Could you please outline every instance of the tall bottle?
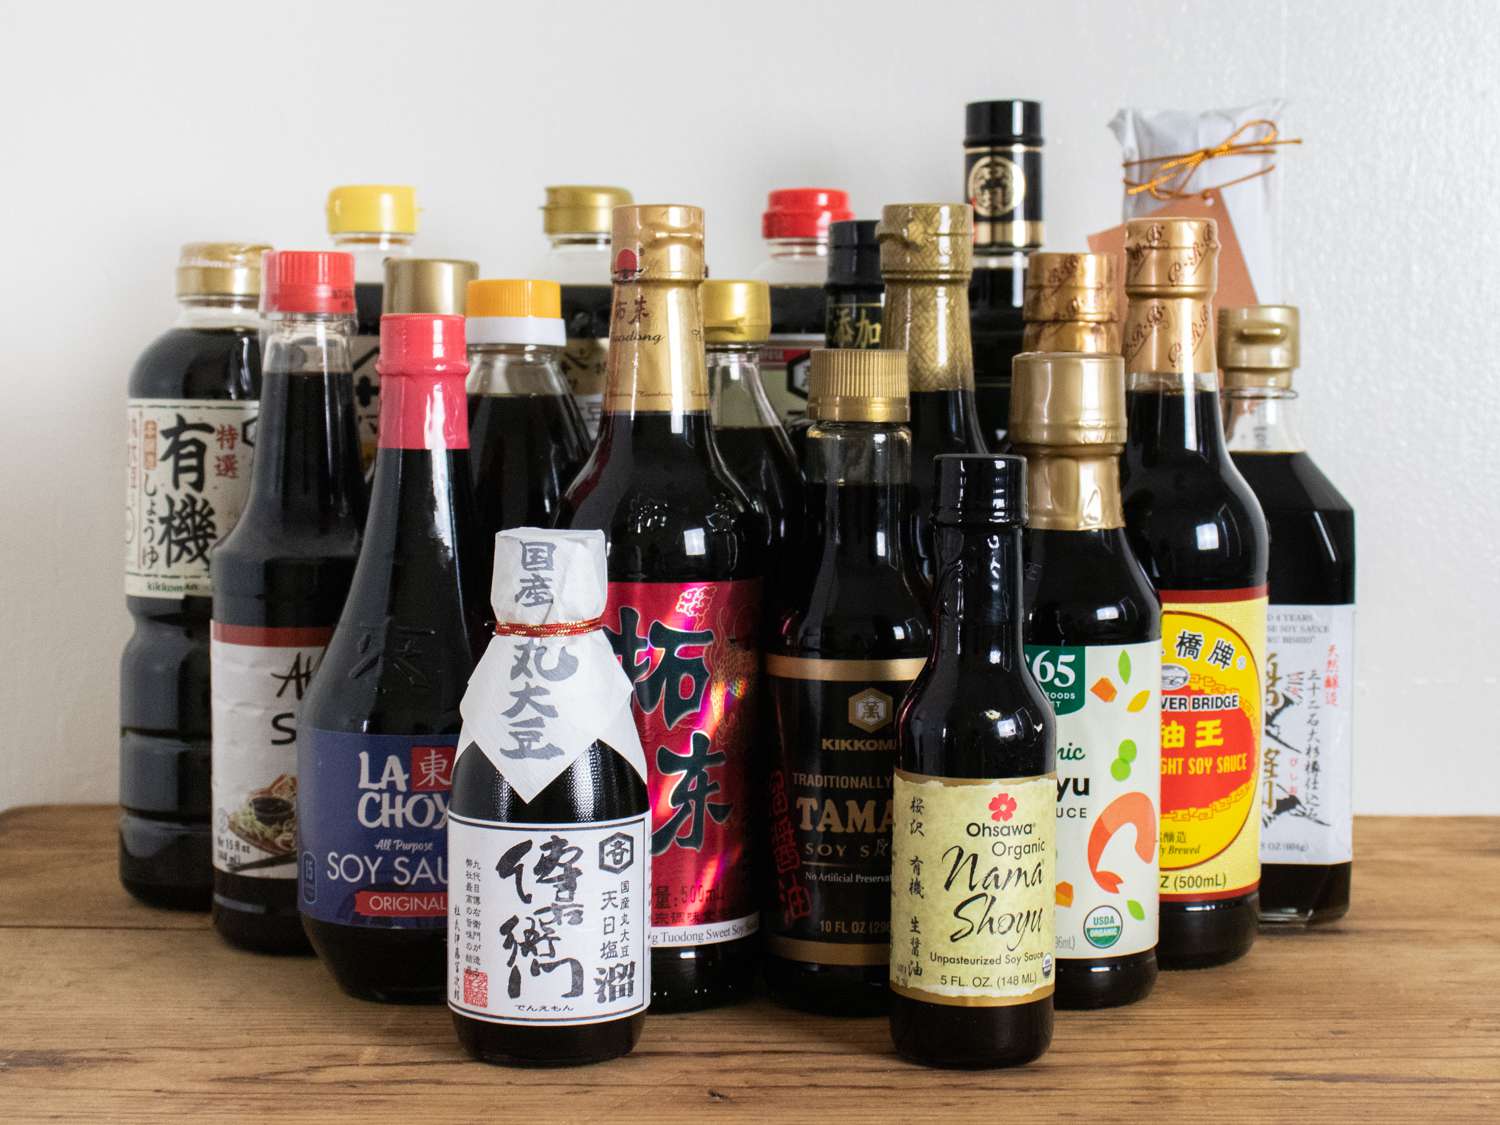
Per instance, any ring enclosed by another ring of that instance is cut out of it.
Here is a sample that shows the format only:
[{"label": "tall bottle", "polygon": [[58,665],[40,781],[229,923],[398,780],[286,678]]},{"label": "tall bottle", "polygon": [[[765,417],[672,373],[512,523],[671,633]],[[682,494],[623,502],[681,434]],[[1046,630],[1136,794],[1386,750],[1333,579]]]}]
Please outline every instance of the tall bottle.
[{"label": "tall bottle", "polygon": [[1060,1008],[1098,1008],[1130,1003],[1149,995],[1157,974],[1160,747],[1160,603],[1125,535],[1117,462],[1125,439],[1124,371],[1120,357],[1074,353],[1024,353],[1014,362],[1009,439],[1028,465],[1028,524],[1024,539],[1026,562],[1026,656],[1031,672],[1052,704],[1057,726],[1056,1004]]},{"label": "tall bottle", "polygon": [[1116,296],[1117,281],[1114,256],[1106,254],[1037,252],[1031,256],[1026,276],[1023,312],[1025,320],[1022,342],[1023,352],[1121,354],[1121,328]]},{"label": "tall bottle", "polygon": [[768,952],[764,971],[773,997],[794,1007],[835,1015],[877,1014],[887,1009],[890,954],[892,778],[896,747],[896,708],[925,662],[931,644],[927,590],[913,557],[908,513],[910,464],[905,355],[890,350],[820,351],[813,352],[810,407],[816,412],[807,441],[808,527],[797,580],[780,585],[775,630],[764,661],[775,717],[769,787],[770,849],[762,916]]},{"label": "tall bottle", "polygon": [[500,529],[524,526],[551,526],[560,508],[562,496],[586,460],[590,441],[575,397],[570,395],[563,375],[566,341],[558,283],[538,280],[481,280],[470,282],[466,327],[470,367],[467,387],[470,424],[470,462],[480,531],[487,544]]},{"label": "tall bottle", "polygon": [[550,245],[542,271],[543,276],[561,283],[562,316],[566,327],[566,343],[562,360],[564,378],[579,407],[590,443],[597,434],[605,388],[611,301],[610,233],[612,208],[632,203],[631,193],[624,188],[592,185],[548,185],[543,213],[544,230]]},{"label": "tall bottle", "polygon": [[884,334],[888,347],[908,352],[916,541],[920,569],[930,583],[935,577],[933,537],[928,519],[936,496],[935,457],[941,454],[984,452],[986,445],[976,413],[968,299],[972,238],[970,207],[962,204],[898,204],[885,207],[878,232],[881,248],[881,268],[886,287]]},{"label": "tall bottle", "polygon": [[417,225],[415,189],[406,185],[343,185],[330,190],[326,204],[327,230],[336,249],[351,253],[355,259],[357,326],[352,348],[357,414],[364,468],[368,470],[375,460],[378,441],[379,401],[378,353],[383,305],[384,264],[388,258],[410,256]]},{"label": "tall bottle", "polygon": [[176,324],[148,347],[133,367],[128,383],[125,594],[134,629],[121,657],[119,874],[127,891],[152,906],[207,910],[212,898],[210,638],[209,550],[235,525],[248,493],[260,387],[259,298],[263,244],[191,243],[182,247],[175,280],[180,310]]},{"label": "tall bottle", "polygon": [[476,533],[468,468],[463,319],[455,316],[385,316],[381,338],[382,415],[370,511],[349,597],[303,704],[298,726],[300,908],[311,945],[345,991],[357,997],[388,1002],[441,1002],[445,994],[447,887],[445,832],[463,690],[483,646],[490,559]]},{"label": "tall bottle", "polygon": [[1270,529],[1265,728],[1261,777],[1260,922],[1319,925],[1343,917],[1349,906],[1352,863],[1352,692],[1355,583],[1355,518],[1351,506],[1307,454],[1297,424],[1293,373],[1299,358],[1299,313],[1288,305],[1219,310],[1219,359],[1224,387],[1225,424],[1230,455],[1261,503]]},{"label": "tall bottle", "polygon": [[309,952],[297,907],[297,715],[307,688],[337,623],[354,571],[366,509],[355,416],[350,354],[355,309],[353,260],[343,253],[283,251],[265,254],[262,305],[267,323],[257,450],[249,498],[241,520],[213,553],[212,688],[213,724],[214,926],[232,944],[267,952]]},{"label": "tall bottle", "polygon": [[998,449],[1008,426],[1011,359],[1022,350],[1024,295],[1029,254],[1043,244],[1042,199],[1042,110],[1039,102],[1015,99],[968,103],[965,112],[965,164],[966,196],[975,213],[974,266],[970,294],[976,391],[982,431],[989,445]]},{"label": "tall bottle", "polygon": [[635,687],[634,713],[647,754],[653,819],[652,1000],[660,1009],[677,1010],[720,1004],[744,990],[750,978],[759,915],[748,853],[753,793],[751,757],[758,706],[758,634],[766,533],[763,521],[725,466],[713,439],[698,290],[704,277],[702,209],[677,205],[636,205],[614,211],[615,284],[607,390],[598,441],[586,466],[565,496],[558,526],[604,530],[609,544],[609,594],[604,627]]},{"label": "tall bottle", "polygon": [[1026,516],[1025,463],[1020,457],[940,456],[934,520],[939,564],[931,655],[900,708],[894,795],[892,870],[891,1032],[898,1053],[914,1061],[942,1067],[993,1067],[1023,1064],[1041,1056],[1050,1042],[1053,1022],[1056,781],[1053,712],[1027,668],[1022,647],[1022,529]]},{"label": "tall bottle", "polygon": [[1258,783],[1263,704],[1268,539],[1262,509],[1224,448],[1210,303],[1216,286],[1217,236],[1212,220],[1155,219],[1127,223],[1125,281],[1129,303],[1124,334],[1128,435],[1121,479],[1128,537],[1162,601],[1161,848],[1159,964],[1167,969],[1207,967],[1236,959],[1249,949],[1257,931],[1259,864]]}]

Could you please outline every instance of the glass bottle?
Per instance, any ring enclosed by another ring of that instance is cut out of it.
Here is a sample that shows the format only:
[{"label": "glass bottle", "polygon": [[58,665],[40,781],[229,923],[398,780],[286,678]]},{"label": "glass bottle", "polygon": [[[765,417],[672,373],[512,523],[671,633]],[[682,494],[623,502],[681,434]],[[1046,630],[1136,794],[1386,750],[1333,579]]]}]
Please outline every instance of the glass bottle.
[{"label": "glass bottle", "polygon": [[1114,256],[1106,254],[1038,252],[1031,255],[1026,277],[1023,311],[1025,319],[1022,341],[1022,352],[1121,354],[1121,332],[1116,294],[1117,282]]},{"label": "glass bottle", "polygon": [[153,906],[207,910],[212,898],[210,639],[211,592],[208,559],[211,548],[233,528],[248,494],[260,388],[259,297],[263,244],[224,242],[183,245],[175,276],[180,312],[176,324],[149,346],[134,365],[128,382],[125,595],[134,626],[120,663],[120,805],[118,858],[121,883],[133,896]]}]

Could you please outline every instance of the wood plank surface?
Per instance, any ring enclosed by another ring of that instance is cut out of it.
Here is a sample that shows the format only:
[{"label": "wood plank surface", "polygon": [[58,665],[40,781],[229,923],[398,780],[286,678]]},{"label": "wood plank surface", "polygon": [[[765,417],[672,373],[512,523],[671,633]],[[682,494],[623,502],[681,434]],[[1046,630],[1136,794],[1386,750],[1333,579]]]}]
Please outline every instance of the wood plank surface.
[{"label": "wood plank surface", "polygon": [[1357,824],[1352,912],[1326,931],[1264,935],[1246,959],[1215,971],[1163,974],[1152,997],[1133,1007],[1097,1013],[1059,1013],[1053,1047],[1039,1062],[1019,1071],[961,1072],[923,1070],[893,1055],[885,1021],[820,1018],[782,1010],[763,999],[708,1013],[651,1017],[635,1054],[597,1067],[513,1071],[472,1062],[457,1048],[445,1009],[387,1007],[346,998],[313,958],[268,958],[234,951],[216,937],[204,916],[153,911],[132,902],[115,881],[113,809],[55,807],[0,814],[0,1119],[7,1121],[307,1120],[482,1120],[503,1122],[1036,1120],[1497,1120],[1500,1110],[1500,819],[1362,818]]}]

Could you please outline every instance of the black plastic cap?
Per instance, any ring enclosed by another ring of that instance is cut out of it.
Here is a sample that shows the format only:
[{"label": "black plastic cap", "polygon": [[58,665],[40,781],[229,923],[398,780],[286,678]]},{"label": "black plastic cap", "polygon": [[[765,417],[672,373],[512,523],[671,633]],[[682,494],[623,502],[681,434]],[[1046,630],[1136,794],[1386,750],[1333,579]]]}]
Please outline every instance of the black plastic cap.
[{"label": "black plastic cap", "polygon": [[1003,526],[1024,526],[1026,519],[1026,462],[1024,457],[1008,455],[949,454],[936,456],[937,480],[937,497],[933,517],[935,523],[951,525],[985,524]]},{"label": "black plastic cap", "polygon": [[883,285],[880,268],[880,248],[876,236],[877,221],[873,220],[844,220],[830,223],[827,283],[831,285],[864,286],[879,288]]},{"label": "black plastic cap", "polygon": [[970,147],[1017,144],[1038,145],[1043,144],[1042,127],[1042,108],[1040,102],[1018,99],[972,102],[966,106],[965,146]]}]

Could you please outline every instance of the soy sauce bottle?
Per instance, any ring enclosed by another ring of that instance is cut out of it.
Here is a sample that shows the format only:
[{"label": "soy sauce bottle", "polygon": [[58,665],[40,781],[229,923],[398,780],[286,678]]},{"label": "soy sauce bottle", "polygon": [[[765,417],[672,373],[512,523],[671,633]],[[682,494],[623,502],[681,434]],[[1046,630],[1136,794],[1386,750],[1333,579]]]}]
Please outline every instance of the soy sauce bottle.
[{"label": "soy sauce bottle", "polygon": [[283,251],[265,254],[262,305],[268,324],[256,458],[249,501],[239,523],[213,554],[212,689],[213,715],[214,882],[213,925],[232,944],[265,952],[310,952],[297,909],[296,728],[299,706],[340,614],[352,577],[365,515],[365,490],[360,471],[349,352],[353,321],[353,261],[346,253]]},{"label": "soy sauce bottle", "polygon": [[653,816],[652,959],[653,1003],[661,1010],[681,1010],[722,1004],[745,990],[751,977],[759,910],[748,854],[754,786],[750,764],[760,689],[758,647],[766,526],[716,450],[710,416],[699,295],[703,274],[703,212],[681,205],[637,205],[614,210],[615,287],[608,380],[600,433],[589,461],[564,498],[558,526],[605,531],[609,546],[609,597],[603,626],[635,687],[634,713],[648,758]]},{"label": "soy sauce bottle", "polygon": [[234,527],[249,491],[260,383],[259,312],[262,244],[224,242],[183,245],[175,278],[180,311],[177,323],[148,347],[133,367],[128,384],[125,594],[134,629],[120,662],[120,805],[118,860],[121,883],[137,899],[157,907],[207,910],[212,896],[210,637],[210,550]]},{"label": "soy sauce bottle", "polygon": [[466,363],[462,317],[407,315],[382,320],[380,449],[364,538],[345,609],[303,704],[298,726],[300,909],[311,945],[345,991],[359,998],[391,1002],[441,1002],[444,996],[447,881],[445,830],[463,690],[484,643],[489,560],[476,534],[467,462]]},{"label": "soy sauce bottle", "polygon": [[938,539],[932,654],[900,707],[894,797],[892,868],[891,1032],[898,1054],[929,1066],[972,1068],[1020,1065],[1038,1058],[1049,1045],[1053,1027],[1054,927],[1055,748],[1053,711],[1027,668],[1022,648],[1022,529],[1026,516],[1025,463],[1020,457],[939,456],[938,495],[932,518]]},{"label": "soy sauce bottle", "polygon": [[1124,374],[1120,357],[1078,353],[1026,353],[1013,362],[1009,439],[1028,462],[1028,526],[1025,534],[1026,656],[1030,670],[1052,705],[1057,722],[1057,973],[1055,1001],[1058,1008],[1098,1008],[1130,1003],[1148,996],[1157,976],[1160,692],[1160,605],[1127,540],[1120,495],[1118,459],[1125,439]]},{"label": "soy sauce bottle", "polygon": [[1219,310],[1219,359],[1224,387],[1225,428],[1231,456],[1260,501],[1270,529],[1265,740],[1262,757],[1260,922],[1264,925],[1320,925],[1341,918],[1349,908],[1352,864],[1352,691],[1355,582],[1354,510],[1308,455],[1297,426],[1293,374],[1299,355],[1298,309],[1285,305]]}]

